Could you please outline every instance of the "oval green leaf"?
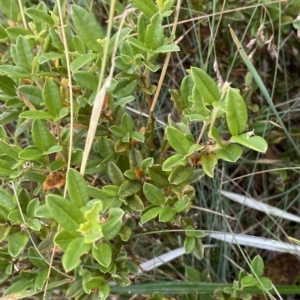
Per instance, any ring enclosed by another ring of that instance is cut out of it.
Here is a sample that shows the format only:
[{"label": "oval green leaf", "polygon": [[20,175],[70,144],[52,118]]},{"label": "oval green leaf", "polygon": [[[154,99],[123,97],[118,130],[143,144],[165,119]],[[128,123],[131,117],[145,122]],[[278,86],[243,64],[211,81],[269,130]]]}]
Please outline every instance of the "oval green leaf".
[{"label": "oval green leaf", "polygon": [[87,185],[83,177],[79,172],[74,169],[69,169],[67,175],[67,184],[68,192],[72,201],[79,209],[87,203],[89,198],[87,189]]},{"label": "oval green leaf", "polygon": [[169,143],[174,150],[181,154],[185,154],[188,153],[190,147],[193,143],[179,130],[177,128],[171,127],[168,126],[166,130],[166,136]]},{"label": "oval green leaf", "polygon": [[183,166],[187,164],[188,160],[183,154],[176,154],[166,159],[167,160],[163,163],[162,170],[165,171],[171,171],[173,168],[174,167],[178,165],[183,165]]},{"label": "oval green leaf", "polygon": [[80,234],[76,231],[81,223],[85,222],[84,216],[80,210],[73,203],[58,195],[51,194],[47,195],[46,202],[48,208],[52,216],[62,227],[75,236]]},{"label": "oval green leaf", "polygon": [[0,88],[6,95],[11,96],[15,96],[16,94],[16,90],[15,92],[16,85],[15,81],[14,81],[9,77],[5,75],[0,75]]},{"label": "oval green leaf", "polygon": [[32,119],[41,120],[50,120],[56,118],[53,115],[48,112],[40,110],[31,110],[29,111],[25,111],[21,113],[20,113],[19,117],[22,118]]},{"label": "oval green leaf", "polygon": [[267,151],[268,145],[264,138],[263,138],[259,136],[252,136],[251,138],[251,133],[245,133],[238,136],[234,136],[230,139],[237,143],[256,151],[264,153]]},{"label": "oval green leaf", "polygon": [[119,188],[119,189],[118,193],[119,197],[123,198],[128,197],[135,194],[140,191],[141,187],[141,185],[139,181],[133,181],[127,180],[123,182]]},{"label": "oval green leaf", "polygon": [[109,217],[102,225],[102,232],[106,240],[110,240],[112,239],[118,234],[121,229],[123,225],[122,218],[124,214],[124,211],[121,209],[116,207],[109,209]]},{"label": "oval green leaf", "polygon": [[264,273],[264,263],[262,259],[258,254],[257,256],[255,256],[251,263],[251,274],[254,276],[262,277]]},{"label": "oval green leaf", "polygon": [[45,105],[50,114],[56,117],[59,115],[59,112],[63,106],[63,105],[59,89],[57,85],[54,81],[47,78],[46,81],[43,92],[42,94]]},{"label": "oval green leaf", "polygon": [[101,265],[105,267],[108,267],[110,264],[112,260],[112,251],[111,246],[107,243],[103,242],[105,243],[97,244],[96,244],[92,250],[92,253],[94,257],[98,262]]},{"label": "oval green leaf", "polygon": [[217,86],[214,80],[205,72],[201,69],[192,66],[191,70],[191,74],[194,82],[198,90],[202,96],[205,102],[209,104],[219,101],[219,91]]},{"label": "oval green leaf", "polygon": [[145,0],[133,0],[134,6],[136,7],[142,12],[149,18],[151,18],[154,14],[158,12],[158,8],[157,7],[154,3],[153,1]]},{"label": "oval green leaf", "polygon": [[17,232],[9,236],[8,241],[8,251],[12,257],[16,257],[20,255],[20,254],[24,249],[29,240],[29,236],[26,233],[22,232]]},{"label": "oval green leaf", "polygon": [[26,38],[22,36],[20,36],[17,38],[16,45],[16,53],[18,57],[18,66],[30,72],[32,71],[34,55],[32,48]]},{"label": "oval green leaf", "polygon": [[35,8],[29,8],[25,10],[26,15],[34,21],[43,22],[47,23],[48,25],[52,26],[56,23],[54,21],[49,14],[43,11],[39,10]]},{"label": "oval green leaf", "polygon": [[164,39],[164,31],[162,25],[162,16],[160,13],[156,13],[151,19],[151,23],[147,26],[145,36],[145,44],[147,48],[151,50],[155,50],[163,45]]},{"label": "oval green leaf", "polygon": [[230,133],[234,136],[236,136],[242,133],[245,129],[247,124],[248,118],[247,108],[243,98],[242,97],[237,89],[230,88],[227,93],[226,95],[225,104],[226,116],[226,120]]},{"label": "oval green leaf", "polygon": [[222,159],[226,161],[232,162],[236,162],[240,157],[242,153],[242,149],[240,146],[233,144],[231,144],[226,147],[226,148],[218,150],[216,154],[216,155],[218,159]]},{"label": "oval green leaf", "polygon": [[187,253],[188,254],[193,252],[195,248],[196,244],[196,239],[193,237],[186,236],[184,241],[184,245],[185,253]]},{"label": "oval green leaf", "polygon": [[169,176],[169,181],[171,184],[178,185],[184,182],[190,178],[192,176],[193,172],[193,168],[189,165],[184,166],[180,165],[177,165],[172,171]]},{"label": "oval green leaf", "polygon": [[80,258],[83,254],[87,254],[90,250],[92,246],[92,244],[85,244],[84,241],[84,237],[76,237],[71,241],[66,250],[62,258],[62,263],[64,268],[66,272],[68,272],[74,269],[79,265],[81,261]]},{"label": "oval green leaf", "polygon": [[143,224],[155,218],[156,218],[156,217],[162,209],[161,207],[155,207],[153,208],[152,208],[146,211],[141,217],[141,223]]},{"label": "oval green leaf", "polygon": [[214,176],[214,171],[215,165],[216,165],[218,160],[216,155],[212,153],[204,153],[200,158],[201,164],[204,171],[209,177],[213,178]]},{"label": "oval green leaf", "polygon": [[108,165],[108,175],[113,185],[120,186],[125,180],[123,173],[120,169],[114,162],[110,161]]},{"label": "oval green leaf", "polygon": [[159,165],[155,165],[149,168],[148,169],[148,173],[152,181],[158,186],[165,187],[169,186],[168,175],[170,174],[167,172],[162,170],[162,167]]},{"label": "oval green leaf", "polygon": [[106,37],[105,36],[97,21],[95,19],[93,15],[89,13],[84,9],[77,5],[73,5],[71,11],[75,28],[79,37],[87,47],[89,49],[97,53],[102,51],[102,47],[100,43],[96,41],[102,39]]},{"label": "oval green leaf", "polygon": [[162,222],[169,222],[173,221],[175,215],[175,211],[170,207],[168,206],[166,206],[162,208],[159,213],[159,221]]},{"label": "oval green leaf", "polygon": [[163,192],[159,189],[153,185],[148,183],[144,183],[143,187],[143,191],[145,196],[150,203],[158,206],[164,204],[165,202],[165,198]]},{"label": "oval green leaf", "polygon": [[32,137],[35,145],[37,149],[43,152],[48,150],[51,147],[57,144],[56,140],[52,134],[50,132],[48,128],[44,122],[40,120],[34,120],[33,124],[32,125]]}]

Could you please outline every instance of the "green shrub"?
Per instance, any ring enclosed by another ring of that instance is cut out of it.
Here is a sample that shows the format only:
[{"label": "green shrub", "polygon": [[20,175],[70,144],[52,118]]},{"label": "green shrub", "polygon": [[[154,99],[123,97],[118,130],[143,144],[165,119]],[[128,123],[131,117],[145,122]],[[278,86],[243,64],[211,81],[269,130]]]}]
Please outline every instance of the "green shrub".
[{"label": "green shrub", "polygon": [[[137,223],[143,224],[144,230],[176,228],[186,230],[183,244],[187,254],[201,249],[202,231],[195,231],[192,219],[187,214],[195,194],[193,184],[205,175],[213,178],[218,161],[236,162],[242,156],[242,146],[262,153],[267,150],[267,144],[263,138],[248,130],[248,109],[239,91],[226,83],[221,87],[202,69],[192,66],[177,89],[170,89],[170,100],[166,99],[164,104],[170,106],[169,102],[173,101],[175,114],[168,117],[167,124],[155,118],[155,110],[160,89],[155,83],[162,59],[180,50],[174,42],[175,36],[162,27],[173,12],[173,1],[135,1],[133,3],[135,10],[125,10],[119,1],[115,8],[118,14],[124,13],[125,18],[113,19],[111,13],[108,25],[101,27],[92,14],[82,7],[74,4],[68,13],[57,5],[50,12],[43,2],[25,9],[25,19],[21,19],[22,9],[11,2],[15,26],[0,25],[1,44],[6,47],[0,67],[1,100],[5,108],[0,121],[0,174],[3,185],[0,191],[1,247],[0,260],[0,283],[7,287],[3,295],[24,298],[39,294],[50,295],[55,288],[60,288],[67,297],[79,299],[89,293],[103,300],[109,295],[111,282],[122,286],[129,285],[138,270],[122,247],[131,241],[133,235],[141,232]],[[141,116],[129,107],[131,103],[138,103],[145,113]],[[198,135],[190,129],[199,125],[203,127]]]}]

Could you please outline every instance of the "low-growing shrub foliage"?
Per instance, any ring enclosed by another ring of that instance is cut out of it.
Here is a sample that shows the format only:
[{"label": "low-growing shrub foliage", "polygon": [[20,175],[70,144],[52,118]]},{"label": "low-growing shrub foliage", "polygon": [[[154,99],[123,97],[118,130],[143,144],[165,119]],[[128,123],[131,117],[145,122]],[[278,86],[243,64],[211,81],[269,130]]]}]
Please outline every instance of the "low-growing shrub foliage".
[{"label": "low-growing shrub foliage", "polygon": [[[153,101],[164,59],[180,51],[180,46],[175,43],[176,37],[166,26],[175,13],[174,1],[134,0],[131,8],[126,8],[118,1],[114,9],[119,17],[108,23],[99,21],[86,8],[76,4],[66,5],[66,1],[58,2],[50,11],[44,2],[22,9],[12,0],[9,8],[2,6],[10,23],[0,25],[0,40],[4,50],[0,67],[0,94],[4,109],[0,121],[0,174],[2,181],[0,192],[0,251],[0,283],[6,287],[3,296],[17,295],[24,298],[41,294],[48,298],[57,287],[69,298],[84,299],[85,295],[93,295],[103,300],[109,295],[112,282],[124,287],[134,281],[138,268],[126,251],[126,245],[130,244],[133,236],[149,230],[182,229],[183,243],[186,253],[192,253],[200,260],[202,256],[201,238],[206,234],[196,229],[188,213],[195,194],[194,183],[206,176],[213,178],[219,161],[237,162],[245,148],[264,153],[267,149],[267,141],[248,128],[248,108],[239,90],[226,83],[222,84],[197,65],[190,67],[177,89],[170,88],[167,96]],[[156,105],[171,107],[168,117],[162,120],[155,113]],[[91,140],[91,150],[86,144],[87,135]],[[109,27],[112,23],[112,33],[108,37]],[[100,112],[92,108],[100,104]],[[104,1],[107,10],[110,1]]]}]

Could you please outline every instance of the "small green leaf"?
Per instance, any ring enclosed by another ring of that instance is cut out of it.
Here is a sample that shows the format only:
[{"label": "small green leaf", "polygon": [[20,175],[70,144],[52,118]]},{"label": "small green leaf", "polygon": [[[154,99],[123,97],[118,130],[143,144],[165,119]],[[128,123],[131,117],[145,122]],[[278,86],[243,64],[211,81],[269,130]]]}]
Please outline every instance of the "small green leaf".
[{"label": "small green leaf", "polygon": [[39,272],[35,280],[35,288],[40,291],[42,290],[45,283],[48,277],[48,271],[47,269],[43,269],[43,270]]},{"label": "small green leaf", "polygon": [[84,217],[81,211],[71,202],[60,196],[52,194],[48,194],[46,199],[46,203],[49,210],[53,218],[65,229],[72,234],[76,235],[79,225],[85,221]]},{"label": "small green leaf", "polygon": [[62,151],[63,147],[60,145],[55,145],[51,147],[48,149],[49,150],[43,152],[43,155],[47,155],[55,153]]},{"label": "small green leaf", "polygon": [[163,192],[159,189],[153,185],[148,183],[144,183],[143,187],[143,191],[145,196],[150,203],[158,206],[164,204],[165,202],[165,198]]},{"label": "small green leaf", "polygon": [[201,69],[192,66],[191,70],[191,74],[194,82],[196,86],[203,98],[206,103],[211,104],[216,101],[216,102],[219,101],[219,91],[217,86],[214,80],[205,72]]},{"label": "small green leaf", "polygon": [[93,243],[103,237],[102,228],[99,218],[100,214],[101,211],[102,213],[103,206],[103,202],[101,201],[95,201],[90,209],[85,212],[84,214],[84,218],[87,219],[85,223],[80,224],[78,231],[84,236],[84,242],[88,244]]},{"label": "small green leaf", "polygon": [[122,198],[124,198],[135,194],[139,192],[141,188],[141,185],[139,181],[133,181],[127,180],[123,182],[119,188],[119,190],[118,195]]},{"label": "small green leaf", "polygon": [[264,153],[267,151],[268,145],[266,141],[262,137],[258,136],[251,136],[252,133],[245,133],[238,136],[234,136],[230,139],[233,141],[251,149],[256,151]]},{"label": "small green leaf", "polygon": [[90,250],[92,246],[92,244],[85,244],[84,241],[84,237],[76,237],[71,241],[66,250],[62,258],[62,263],[64,268],[66,272],[68,272],[74,269],[79,265],[81,261],[80,258],[83,254],[87,254]]},{"label": "small green leaf", "polygon": [[129,161],[130,167],[133,171],[135,168],[139,168],[141,165],[143,157],[142,158],[141,152],[134,148],[132,148],[129,153]]},{"label": "small green leaf", "polygon": [[190,203],[190,199],[187,197],[186,197],[182,199],[178,201],[177,201],[173,208],[176,213],[182,212],[183,211],[188,208],[188,207]]},{"label": "small green leaf", "polygon": [[40,256],[38,252],[34,247],[30,247],[28,251],[28,257],[31,263],[36,267],[46,268],[47,266],[47,264],[44,258]]},{"label": "small green leaf", "polygon": [[[140,14],[142,15],[138,18],[137,27],[137,32],[138,40],[142,42],[143,44],[145,41],[145,36],[146,28],[149,23],[149,18],[144,14]],[[156,12],[153,13],[153,14],[154,15]],[[122,53],[124,53],[123,50]],[[151,16],[150,19],[152,16],[151,14]],[[140,2],[139,0],[138,2]]]},{"label": "small green leaf", "polygon": [[174,44],[170,44],[168,45],[164,45],[160,47],[159,47],[155,50],[152,52],[157,53],[164,53],[173,52],[180,51],[180,50],[179,46],[178,46]]},{"label": "small green leaf", "polygon": [[174,103],[175,108],[181,113],[183,110],[184,109],[188,107],[188,106],[183,100],[183,99],[180,94],[178,90],[173,89],[169,89],[169,91],[171,95],[171,99]]},{"label": "small green leaf", "polygon": [[7,226],[1,226],[0,229],[0,242],[3,242],[7,237],[11,231],[12,227],[13,226],[9,226],[5,225]]},{"label": "small green leaf", "polygon": [[[16,26],[6,27],[6,31],[11,39],[15,40],[20,36],[28,36],[32,35],[32,31],[23,27]],[[0,5],[1,7],[1,3]]]},{"label": "small green leaf", "polygon": [[79,172],[74,169],[70,168],[67,173],[67,184],[68,192],[72,201],[79,209],[87,203],[89,198],[87,189],[87,185],[83,177]]},{"label": "small green leaf", "polygon": [[[85,54],[85,46],[81,39],[77,36],[74,36],[73,39],[73,46],[74,50],[78,52],[78,53],[82,55]],[[72,67],[71,68],[72,70]]]},{"label": "small green leaf", "polygon": [[153,50],[155,50],[163,45],[164,39],[164,31],[162,25],[162,16],[160,13],[156,13],[151,19],[151,23],[147,26],[145,36],[145,45],[148,49]]},{"label": "small green leaf", "polygon": [[108,175],[113,185],[120,186],[125,180],[123,173],[119,168],[114,162],[110,161],[108,165]]},{"label": "small green leaf", "polygon": [[42,97],[42,92],[37,86],[27,85],[22,85],[18,87],[18,89],[22,96],[24,96],[35,108],[40,109],[41,107],[41,103],[43,102]]},{"label": "small green leaf", "polygon": [[46,111],[36,110],[31,110],[29,111],[25,111],[20,113],[19,118],[24,118],[38,120],[45,120],[49,119],[50,120],[55,118],[56,117]]},{"label": "small green leaf", "polygon": [[0,38],[1,42],[3,42],[7,40],[8,36],[8,35],[5,29],[1,24],[0,27]]},{"label": "small green leaf", "polygon": [[186,158],[184,154],[176,154],[172,156],[166,159],[166,160],[163,164],[162,170],[165,171],[171,171],[175,166],[179,165],[183,165],[183,166],[187,164],[188,163],[188,159]]},{"label": "small green leaf", "polygon": [[139,40],[133,37],[129,37],[128,40],[129,43],[135,47],[141,50],[146,52],[150,52],[150,49],[147,48],[144,43],[143,43]]},{"label": "small green leaf", "polygon": [[176,185],[178,185],[186,181],[187,180],[191,177],[193,173],[193,169],[192,167],[188,165],[184,166],[180,165],[178,165],[174,167],[168,178],[170,183]]},{"label": "small green leaf", "polygon": [[98,84],[98,80],[97,76],[89,72],[85,71],[78,71],[73,74],[73,78],[78,85],[84,88],[91,89],[89,90],[95,91],[97,90]]},{"label": "small green leaf", "polygon": [[66,250],[71,241],[72,241],[79,235],[75,235],[75,236],[64,229],[62,229],[55,235],[54,242],[60,249]]},{"label": "small green leaf", "polygon": [[13,171],[12,167],[12,163],[6,160],[2,159],[0,159],[0,177],[7,177],[11,175]]},{"label": "small green leaf", "polygon": [[109,55],[112,54],[114,48],[116,44],[116,41],[118,35],[118,45],[117,43],[118,49],[120,45],[125,41],[132,30],[131,28],[127,27],[120,29],[120,32],[115,33],[110,39],[109,42],[108,53]]},{"label": "small green leaf", "polygon": [[16,83],[9,77],[5,75],[0,75],[0,88],[6,95],[11,96],[15,96],[16,94],[16,90],[15,92],[16,87]]},{"label": "small green leaf", "polygon": [[5,142],[4,140],[0,139],[0,148],[3,153],[7,155],[11,158],[15,160],[18,160],[19,155],[21,151],[21,148],[16,145],[12,145]]},{"label": "small green leaf", "polygon": [[28,71],[22,67],[18,66],[10,65],[0,65],[0,71],[1,71],[5,74],[6,74],[17,77],[17,78],[28,79],[32,77],[32,76],[30,73],[30,71]]},{"label": "small green leaf", "polygon": [[251,263],[251,268],[252,266],[251,273],[252,275],[256,274],[256,276],[261,277],[263,276],[264,272],[264,263],[262,259],[258,254],[257,256],[255,256]]},{"label": "small green leaf", "polygon": [[27,206],[26,209],[26,214],[29,218],[33,218],[35,215],[36,210],[37,210],[40,205],[39,200],[36,198],[35,198],[31,200],[30,201]]},{"label": "small green leaf", "polygon": [[141,169],[145,171],[146,171],[153,166],[154,160],[154,158],[152,157],[148,157],[141,161],[140,166]]},{"label": "small green leaf", "polygon": [[186,236],[184,241],[184,245],[185,253],[187,253],[188,254],[193,252],[195,248],[196,244],[196,239],[193,237]]},{"label": "small green leaf", "polygon": [[32,48],[26,38],[22,36],[20,36],[17,38],[16,45],[16,50],[18,58],[18,66],[30,72],[32,71],[32,68],[34,56]]},{"label": "small green leaf", "polygon": [[237,89],[230,88],[227,93],[225,101],[226,117],[227,124],[230,132],[233,136],[236,136],[242,133],[245,129],[247,124],[248,118],[247,108],[243,98],[242,97]]},{"label": "small green leaf", "polygon": [[96,41],[102,39],[106,37],[105,36],[97,21],[95,19],[93,15],[89,13],[84,9],[76,5],[72,5],[71,12],[78,37],[80,38],[87,47],[89,49],[93,51],[98,53],[102,51],[102,47],[100,43]]},{"label": "small green leaf", "polygon": [[112,260],[112,251],[111,246],[107,243],[104,242],[100,244],[96,244],[92,250],[92,253],[94,257],[98,262],[101,265],[105,267],[108,267],[110,264]]},{"label": "small green leaf", "polygon": [[218,150],[216,154],[216,155],[218,159],[222,159],[226,161],[232,162],[236,162],[240,157],[242,153],[242,149],[240,146],[233,144],[231,144],[226,147],[226,148]]},{"label": "small green leaf", "polygon": [[293,27],[297,30],[299,30],[300,28],[300,20],[298,19],[294,19],[293,22]]},{"label": "small green leaf", "polygon": [[81,67],[85,66],[92,61],[99,57],[99,54],[92,53],[89,53],[81,55],[73,60],[71,64],[71,71],[74,72],[81,68]]},{"label": "small green leaf", "polygon": [[43,158],[43,155],[41,151],[36,149],[23,149],[19,154],[19,158],[23,160],[29,161],[33,161],[40,160]]},{"label": "small green leaf", "polygon": [[162,208],[159,213],[159,221],[162,222],[170,222],[174,219],[175,213],[175,212],[171,207],[167,206],[166,206]]},{"label": "small green leaf", "polygon": [[134,210],[132,211],[142,212],[144,209],[144,205],[142,201],[138,195],[136,193],[135,195],[128,197],[127,197],[126,201],[130,209]]},{"label": "small green leaf", "polygon": [[214,171],[215,165],[216,165],[218,160],[216,155],[212,153],[204,153],[200,158],[201,164],[204,171],[209,177],[213,178],[214,176]]},{"label": "small green leaf", "polygon": [[260,289],[265,291],[266,290],[271,290],[273,288],[273,284],[271,280],[272,279],[270,279],[266,277],[261,277],[259,278],[261,283],[262,284],[258,283],[256,286]]},{"label": "small green leaf", "polygon": [[109,209],[109,218],[103,223],[102,224],[102,229],[104,237],[106,240],[110,240],[112,239],[118,234],[121,229],[123,225],[122,218],[124,214],[124,211],[121,209],[116,207]]},{"label": "small green leaf", "polygon": [[158,8],[157,7],[152,0],[133,0],[134,6],[136,7],[142,12],[149,18],[151,18],[154,14],[158,12]]},{"label": "small green leaf", "polygon": [[242,287],[252,287],[257,286],[258,282],[258,280],[252,276],[245,276],[241,279],[240,283],[241,282]]},{"label": "small green leaf", "polygon": [[141,217],[141,223],[143,224],[149,221],[150,220],[154,219],[159,214],[162,209],[161,207],[156,207],[152,208],[148,210],[144,213],[143,214]]},{"label": "small green leaf", "polygon": [[176,128],[168,126],[166,130],[166,136],[169,143],[174,150],[181,154],[186,154],[193,143],[180,131]]},{"label": "small green leaf", "polygon": [[234,11],[228,14],[226,14],[225,18],[233,21],[240,21],[244,20],[245,17],[244,16],[242,12],[237,10]]},{"label": "small green leaf", "polygon": [[163,171],[161,166],[159,165],[153,165],[152,167],[148,168],[148,172],[150,177],[153,182],[154,183],[158,186],[164,187],[168,187],[169,185],[168,177],[169,173],[165,171]]},{"label": "small green leaf", "polygon": [[55,25],[55,23],[54,21],[49,14],[43,11],[33,8],[29,8],[25,10],[25,14],[34,21],[43,22],[44,22],[51,26]]},{"label": "small green leaf", "polygon": [[116,98],[126,97],[130,95],[136,90],[137,86],[138,85],[137,80],[134,80],[126,78],[121,78],[117,83],[113,92],[113,96]]},{"label": "small green leaf", "polygon": [[126,113],[125,113],[122,118],[121,120],[121,124],[122,130],[124,130],[126,132],[131,132],[133,131],[133,127],[134,127],[132,118]]},{"label": "small green leaf", "polygon": [[46,82],[44,87],[43,94],[42,94],[45,105],[50,114],[56,117],[59,115],[59,111],[61,110],[63,106],[61,97],[59,89],[56,83],[48,78],[46,78]]},{"label": "small green leaf", "polygon": [[48,128],[44,122],[40,120],[34,120],[33,124],[32,125],[32,138],[37,149],[43,152],[48,150],[51,147],[57,144],[56,140],[52,134],[50,132]]},{"label": "small green leaf", "polygon": [[211,126],[210,129],[210,134],[211,136],[219,146],[223,148],[224,146],[222,141],[220,137],[220,135],[218,130],[215,126]]},{"label": "small green leaf", "polygon": [[181,83],[180,88],[180,94],[184,102],[184,108],[190,107],[189,106],[189,97],[192,93],[193,88],[194,84],[191,75],[186,75],[188,76],[185,76]]},{"label": "small green leaf", "polygon": [[205,118],[207,118],[210,114],[211,113],[209,109],[206,108],[205,101],[202,95],[196,85],[195,84],[192,90],[192,94],[190,98],[189,96],[189,101],[193,103],[193,105],[192,110],[193,114],[197,114]]},{"label": "small green leaf", "polygon": [[8,241],[8,250],[10,254],[12,257],[16,257],[19,256],[22,251],[23,251],[29,240],[29,236],[26,233],[22,232],[17,232],[9,236]]}]

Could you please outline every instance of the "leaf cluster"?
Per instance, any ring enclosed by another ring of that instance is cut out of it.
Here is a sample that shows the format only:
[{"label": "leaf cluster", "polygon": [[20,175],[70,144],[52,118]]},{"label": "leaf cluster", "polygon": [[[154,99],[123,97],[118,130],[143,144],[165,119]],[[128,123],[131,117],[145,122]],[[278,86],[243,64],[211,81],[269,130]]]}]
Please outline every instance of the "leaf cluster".
[{"label": "leaf cluster", "polygon": [[[202,231],[196,231],[192,220],[187,214],[195,195],[194,183],[206,175],[213,178],[219,160],[235,162],[242,156],[242,147],[261,152],[268,150],[266,141],[247,129],[248,119],[247,106],[239,91],[226,84],[219,90],[215,80],[202,69],[192,66],[183,79],[179,90],[169,90],[179,117],[178,123],[169,117],[167,127],[157,128],[154,116],[142,121],[127,109],[128,104],[142,99],[149,113],[152,105],[152,95],[157,89],[150,76],[161,68],[157,58],[180,50],[173,42],[175,37],[167,34],[163,26],[173,11],[172,0],[152,2],[136,0],[132,2],[139,13],[127,15],[126,23],[135,25],[116,29],[110,39],[91,13],[76,4],[72,5],[68,16],[63,5],[63,25],[59,17],[57,3],[51,12],[44,2],[24,10],[27,27],[22,27],[19,16],[16,20],[16,26],[0,25],[1,43],[7,47],[0,64],[0,95],[5,111],[0,118],[0,174],[3,185],[0,191],[1,242],[8,244],[0,252],[1,283],[9,285],[3,295],[8,297],[18,292],[23,297],[51,292],[60,285],[68,298],[80,299],[92,293],[101,299],[107,298],[112,280],[120,286],[129,285],[139,269],[123,250],[135,234],[141,233],[141,227],[148,228],[175,227],[184,231],[183,245],[186,253],[192,253],[199,259],[203,257]],[[84,142],[91,120],[90,116],[98,89],[98,80],[105,48],[109,57],[113,54],[114,47],[118,48],[115,64],[115,75],[107,91],[85,175],[79,172],[84,150]],[[194,123],[202,125],[201,135],[197,137],[190,129]],[[67,47],[61,39],[61,26],[65,30]],[[117,13],[125,13],[125,8],[118,2]],[[17,13],[21,9],[13,3],[10,8]],[[69,66],[65,54],[69,55],[71,62]],[[219,130],[223,123],[227,131]],[[161,144],[157,146],[161,134]],[[71,78],[66,75],[69,69]]]}]

